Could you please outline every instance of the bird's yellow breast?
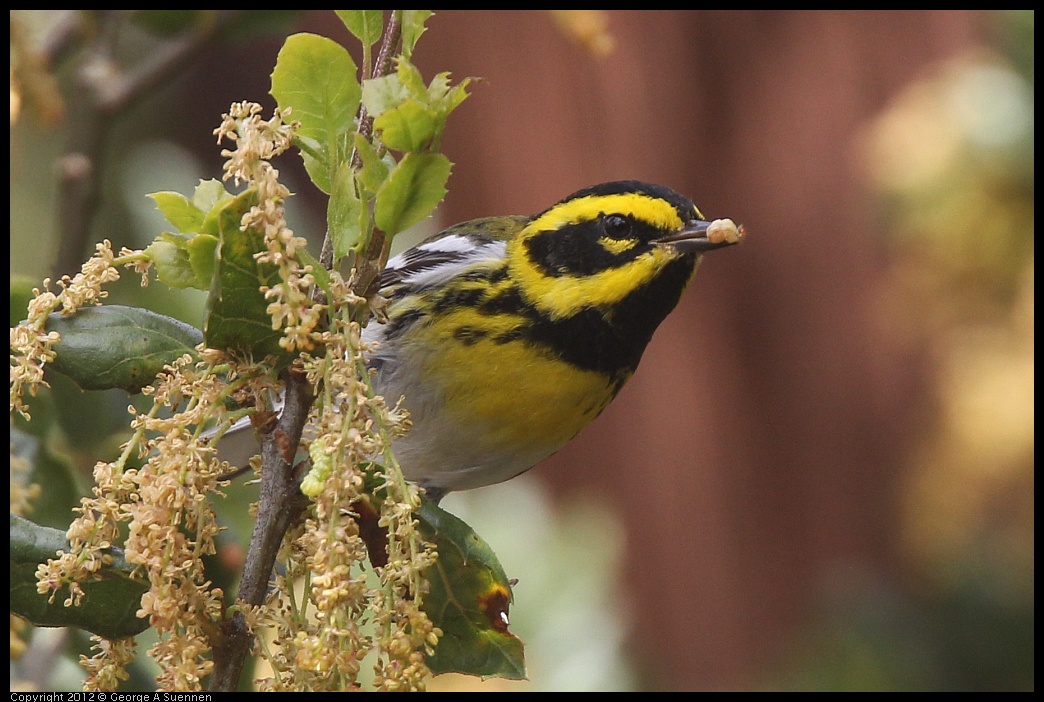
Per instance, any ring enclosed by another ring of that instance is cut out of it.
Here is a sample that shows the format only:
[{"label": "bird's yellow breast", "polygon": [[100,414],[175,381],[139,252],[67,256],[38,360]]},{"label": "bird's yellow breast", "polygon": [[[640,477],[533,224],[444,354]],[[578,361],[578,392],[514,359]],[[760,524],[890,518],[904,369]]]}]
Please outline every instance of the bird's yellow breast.
[{"label": "bird's yellow breast", "polygon": [[428,358],[425,376],[438,387],[445,409],[464,425],[475,428],[474,439],[498,447],[536,446],[554,451],[573,437],[608,405],[619,387],[619,381],[602,373],[579,369],[514,334],[524,321],[516,315],[479,316],[474,310],[463,309],[446,315],[423,331],[429,343],[442,336],[442,355]]}]

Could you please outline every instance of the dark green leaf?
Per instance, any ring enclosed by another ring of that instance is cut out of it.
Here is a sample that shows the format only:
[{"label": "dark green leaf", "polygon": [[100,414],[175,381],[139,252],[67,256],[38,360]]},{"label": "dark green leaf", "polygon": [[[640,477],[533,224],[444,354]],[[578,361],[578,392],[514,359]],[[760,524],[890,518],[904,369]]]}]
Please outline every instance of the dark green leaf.
[{"label": "dark green leaf", "polygon": [[82,308],[72,316],[64,317],[57,313],[49,314],[47,330],[60,332],[61,340],[54,348],[58,355],[49,367],[69,377],[83,389],[92,390],[120,388],[134,394],[151,381],[164,366],[186,353],[194,353],[194,348],[203,338],[198,330],[177,320],[140,308],[109,305]]},{"label": "dark green leaf", "polygon": [[223,207],[218,218],[220,237],[219,253],[204,322],[204,335],[207,345],[213,348],[230,350],[259,359],[268,355],[285,356],[278,343],[282,332],[272,329],[272,319],[267,310],[268,303],[260,289],[262,285],[270,287],[279,283],[278,269],[270,264],[260,264],[253,255],[265,249],[264,234],[250,227],[245,231],[241,229],[242,216],[258,203],[256,190],[250,188]]},{"label": "dark green leaf", "polygon": [[140,608],[141,597],[148,589],[148,585],[131,577],[132,568],[117,556],[114,563],[101,569],[96,580],[80,583],[85,595],[80,605],[75,607],[65,607],[63,601],[68,595],[67,590],[58,592],[53,603],[48,602],[49,595],[37,593],[35,573],[37,566],[56,556],[58,551],[68,551],[70,546],[65,533],[59,530],[40,526],[14,515],[10,515],[10,607],[12,612],[38,626],[75,626],[108,638],[117,639],[135,635],[149,627],[148,620],[137,618],[136,613]]},{"label": "dark green leaf", "polygon": [[427,664],[434,673],[457,672],[485,677],[526,678],[523,642],[508,631],[508,608],[512,598],[509,582],[495,555],[486,543],[463,521],[425,500],[417,514],[422,536],[436,544],[439,556],[434,566],[425,573],[431,586],[423,601],[423,609],[443,634],[433,655],[428,657]]},{"label": "dark green leaf", "polygon": [[452,164],[444,155],[436,153],[407,153],[397,165],[377,193],[374,215],[376,225],[387,234],[392,236],[429,216],[445,195]]}]

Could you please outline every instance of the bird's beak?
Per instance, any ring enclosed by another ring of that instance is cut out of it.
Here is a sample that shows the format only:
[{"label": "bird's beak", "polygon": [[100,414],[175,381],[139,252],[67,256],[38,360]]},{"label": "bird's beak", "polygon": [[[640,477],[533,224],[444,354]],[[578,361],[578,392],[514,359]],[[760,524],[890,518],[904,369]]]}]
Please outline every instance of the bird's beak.
[{"label": "bird's beak", "polygon": [[733,245],[740,242],[746,235],[742,225],[737,226],[731,219],[719,219],[712,221],[694,220],[689,222],[680,230],[667,236],[654,240],[653,243],[670,245],[677,250],[684,253],[701,253]]}]

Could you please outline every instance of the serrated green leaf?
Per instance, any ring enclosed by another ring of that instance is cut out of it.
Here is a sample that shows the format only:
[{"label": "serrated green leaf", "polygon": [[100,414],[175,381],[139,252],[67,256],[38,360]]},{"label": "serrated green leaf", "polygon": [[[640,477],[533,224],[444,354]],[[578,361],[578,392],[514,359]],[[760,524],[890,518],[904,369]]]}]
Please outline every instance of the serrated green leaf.
[{"label": "serrated green leaf", "polygon": [[216,179],[201,180],[194,190],[192,201],[203,212],[208,213],[223,202],[231,200],[234,196],[226,190],[222,182]]},{"label": "serrated green leaf", "polygon": [[425,24],[428,18],[434,14],[429,10],[403,10],[401,22],[402,52],[403,57],[410,58],[415,47],[421,36],[426,30]]},{"label": "serrated green leaf", "polygon": [[180,193],[172,192],[158,192],[147,195],[155,201],[157,209],[162,213],[169,223],[182,232],[196,232],[201,230],[202,225],[206,211],[199,208],[188,198]]},{"label": "serrated green leaf", "polygon": [[328,204],[327,226],[334,253],[334,260],[338,261],[350,251],[362,252],[368,244],[370,231],[364,229],[363,204],[356,191],[352,168],[347,162],[340,166],[334,179],[332,192]]},{"label": "serrated green leaf", "polygon": [[37,593],[35,573],[37,566],[56,556],[58,551],[68,551],[70,547],[64,531],[34,524],[16,515],[10,515],[10,607],[12,612],[38,626],[74,626],[111,639],[117,639],[135,635],[149,627],[148,619],[139,619],[135,614],[140,608],[141,597],[148,589],[148,585],[131,577],[132,568],[116,555],[114,564],[101,568],[98,579],[79,583],[85,594],[80,605],[75,607],[65,607],[63,601],[68,595],[68,591],[59,591],[52,603],[48,601],[49,595]]},{"label": "serrated green leaf", "polygon": [[384,25],[384,14],[382,10],[336,10],[335,14],[339,17],[349,31],[366,46],[373,46],[381,37]]},{"label": "serrated green leaf", "polygon": [[279,53],[272,77],[271,93],[282,109],[293,108],[292,119],[300,122],[299,135],[315,140],[317,147],[311,157],[331,175],[344,156],[343,151],[346,135],[354,128],[354,119],[360,103],[361,89],[357,77],[357,68],[351,56],[342,46],[331,40],[317,35],[304,33],[288,37]]},{"label": "serrated green leaf", "polygon": [[420,70],[407,59],[403,57],[399,57],[396,62],[396,74],[404,87],[412,97],[425,102],[427,101],[427,88]]},{"label": "serrated green leaf", "polygon": [[471,82],[470,78],[465,79],[455,86],[451,85],[449,81],[450,73],[440,73],[432,81],[428,88],[429,96],[429,104],[439,115],[443,123],[450,113],[468,97],[467,87]]},{"label": "serrated green leaf", "polygon": [[365,80],[362,85],[361,100],[366,109],[369,116],[376,119],[384,112],[400,104],[410,96],[409,92],[403,84],[397,74],[393,73],[371,79]]},{"label": "serrated green leaf", "polygon": [[449,72],[443,72],[436,75],[428,85],[428,93],[430,104],[437,104],[445,97],[451,86]]},{"label": "serrated green leaf", "polygon": [[439,131],[435,113],[411,97],[398,106],[383,113],[374,121],[374,128],[382,142],[389,148],[399,151],[420,151],[429,145]]},{"label": "serrated green leaf", "polygon": [[392,236],[429,216],[445,195],[452,164],[444,155],[435,153],[407,153],[377,192],[374,214],[375,224],[388,235]]},{"label": "serrated green leaf", "polygon": [[57,331],[62,339],[54,346],[57,356],[49,365],[52,369],[69,377],[82,389],[93,390],[120,388],[134,394],[150,382],[164,366],[186,353],[194,353],[194,347],[203,339],[198,329],[171,318],[145,309],[115,305],[85,307],[65,318],[56,312],[48,316],[47,331]]},{"label": "serrated green leaf", "polygon": [[277,344],[282,333],[272,329],[272,319],[267,310],[268,304],[259,286],[275,286],[279,279],[278,271],[274,265],[259,263],[253,255],[265,249],[263,233],[253,228],[241,229],[242,216],[259,202],[255,188],[249,188],[223,207],[218,217],[220,240],[215,272],[205,314],[203,335],[209,347],[225,350],[230,350],[259,359],[269,355],[285,358],[286,354]]},{"label": "serrated green leaf", "polygon": [[512,597],[509,581],[493,551],[465,522],[424,499],[417,513],[419,527],[424,538],[435,543],[439,556],[435,564],[425,572],[430,588],[423,601],[423,608],[433,623],[444,632],[432,656],[428,656],[427,665],[435,673],[457,672],[485,677],[525,679],[524,646],[522,641],[508,631],[508,610]]}]

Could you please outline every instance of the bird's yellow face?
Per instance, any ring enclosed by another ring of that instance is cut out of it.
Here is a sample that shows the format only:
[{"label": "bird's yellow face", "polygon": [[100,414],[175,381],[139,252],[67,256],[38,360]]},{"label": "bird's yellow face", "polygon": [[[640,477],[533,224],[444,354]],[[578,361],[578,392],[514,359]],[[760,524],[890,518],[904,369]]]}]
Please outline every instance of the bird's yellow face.
[{"label": "bird's yellow face", "polygon": [[507,254],[510,274],[526,301],[552,320],[566,319],[593,307],[610,315],[612,308],[665,276],[664,284],[656,286],[658,296],[666,292],[672,308],[696,267],[699,253],[720,246],[706,239],[707,224],[692,202],[665,187],[626,181],[600,185],[577,193],[533,218],[509,244]]}]

